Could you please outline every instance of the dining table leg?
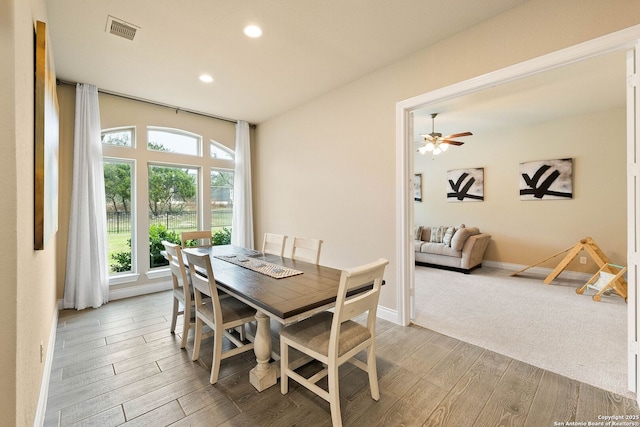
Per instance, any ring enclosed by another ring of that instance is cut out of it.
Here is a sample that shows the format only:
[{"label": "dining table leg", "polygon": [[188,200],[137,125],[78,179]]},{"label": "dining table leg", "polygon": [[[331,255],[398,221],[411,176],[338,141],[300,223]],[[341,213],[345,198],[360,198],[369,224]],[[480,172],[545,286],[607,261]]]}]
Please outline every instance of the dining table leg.
[{"label": "dining table leg", "polygon": [[256,314],[257,328],[254,343],[254,352],[256,356],[257,365],[250,372],[250,382],[258,391],[262,391],[276,384],[277,382],[277,371],[276,367],[270,364],[270,360],[272,351],[272,343],[270,331],[270,317],[258,310]]}]

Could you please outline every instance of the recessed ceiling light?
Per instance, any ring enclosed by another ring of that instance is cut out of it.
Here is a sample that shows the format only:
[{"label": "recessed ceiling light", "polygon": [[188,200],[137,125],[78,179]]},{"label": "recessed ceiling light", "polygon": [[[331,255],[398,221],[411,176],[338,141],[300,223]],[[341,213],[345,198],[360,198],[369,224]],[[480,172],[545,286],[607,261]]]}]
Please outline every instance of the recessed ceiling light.
[{"label": "recessed ceiling light", "polygon": [[257,38],[261,36],[262,32],[261,28],[255,25],[249,25],[244,28],[244,33],[249,37],[253,38]]},{"label": "recessed ceiling light", "polygon": [[212,76],[207,74],[203,74],[199,76],[199,78],[202,82],[209,83],[213,82],[213,80],[214,80]]}]

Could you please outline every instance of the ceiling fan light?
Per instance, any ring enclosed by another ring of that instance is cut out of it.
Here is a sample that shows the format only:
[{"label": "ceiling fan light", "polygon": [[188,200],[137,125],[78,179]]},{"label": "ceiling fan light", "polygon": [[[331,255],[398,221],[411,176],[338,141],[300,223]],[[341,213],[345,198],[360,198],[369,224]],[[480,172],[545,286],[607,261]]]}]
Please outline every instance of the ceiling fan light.
[{"label": "ceiling fan light", "polygon": [[418,150],[420,153],[421,154],[425,154],[428,150],[427,151],[426,145],[424,145],[420,147],[419,146]]},{"label": "ceiling fan light", "polygon": [[245,27],[243,31],[244,31],[245,35],[251,38],[258,38],[262,35],[262,31],[261,28],[256,25],[249,25]]},{"label": "ceiling fan light", "polygon": [[435,147],[437,148],[433,149],[433,154],[436,155],[440,154],[442,151],[440,147]]},{"label": "ceiling fan light", "polygon": [[442,144],[439,144],[439,148],[440,148],[442,152],[446,151],[448,147],[448,144],[444,143],[440,143]]},{"label": "ceiling fan light", "polygon": [[436,145],[432,142],[429,142],[425,145],[426,151],[430,151],[434,150],[435,146]]}]

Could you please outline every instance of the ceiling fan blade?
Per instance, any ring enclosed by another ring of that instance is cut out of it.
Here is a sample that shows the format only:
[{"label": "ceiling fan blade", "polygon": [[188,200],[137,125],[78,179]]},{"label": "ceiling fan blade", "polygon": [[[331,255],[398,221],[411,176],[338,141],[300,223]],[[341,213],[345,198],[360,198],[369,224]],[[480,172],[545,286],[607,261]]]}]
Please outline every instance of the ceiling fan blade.
[{"label": "ceiling fan blade", "polygon": [[464,133],[460,133],[448,135],[443,138],[445,139],[456,138],[461,137],[474,135],[470,132],[462,132]]},{"label": "ceiling fan blade", "polygon": [[427,134],[421,134],[420,136],[424,138],[426,140],[432,141],[436,139],[435,138],[433,135]]},{"label": "ceiling fan blade", "polygon": [[464,142],[462,142],[450,140],[444,139],[446,140],[441,141],[441,143],[445,143],[450,145],[459,146],[464,144]]}]

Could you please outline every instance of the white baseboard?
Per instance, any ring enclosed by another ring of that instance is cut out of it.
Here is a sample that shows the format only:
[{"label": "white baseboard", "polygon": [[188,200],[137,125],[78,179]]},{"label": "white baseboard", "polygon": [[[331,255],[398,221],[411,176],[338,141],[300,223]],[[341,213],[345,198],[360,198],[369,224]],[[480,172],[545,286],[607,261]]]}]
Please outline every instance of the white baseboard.
[{"label": "white baseboard", "polygon": [[[41,381],[40,392],[34,420],[34,426],[43,426],[45,418],[48,395],[48,390],[51,374],[51,370],[56,338],[56,334],[58,322],[58,310],[55,310],[54,317],[52,321],[51,328],[44,365],[43,373]],[[61,307],[62,300],[58,300],[58,307]]]},{"label": "white baseboard", "polygon": [[115,300],[133,297],[148,294],[164,291],[172,289],[172,282],[169,280],[165,281],[141,285],[137,286],[133,286],[117,289],[109,289],[109,300]]},{"label": "white baseboard", "polygon": [[[149,294],[168,290],[172,289],[172,281],[164,281],[150,284],[141,285],[109,290],[109,301]],[[57,306],[58,310],[64,310],[63,300],[59,299]]]},{"label": "white baseboard", "polygon": [[[519,271],[527,267],[526,265],[508,263],[485,260],[482,263],[483,266],[497,268],[512,271]],[[571,271],[566,271],[566,270],[559,273],[564,277],[571,279],[588,281],[593,275],[592,273],[588,273]],[[538,267],[532,267],[527,270],[528,274],[539,275],[543,278],[547,276],[554,270],[550,268]]]},{"label": "white baseboard", "polygon": [[377,317],[392,322],[396,324],[400,324],[398,320],[398,314],[397,310],[393,310],[379,305],[377,309]]}]

